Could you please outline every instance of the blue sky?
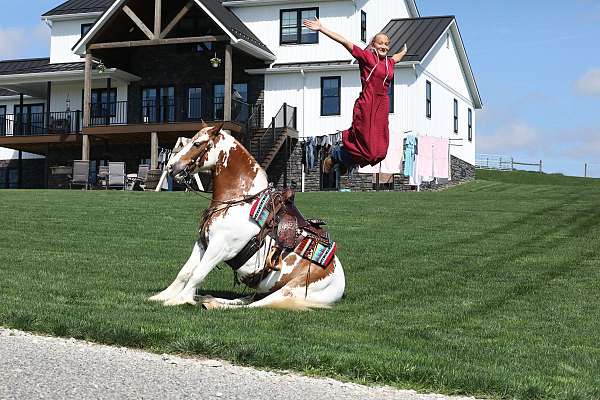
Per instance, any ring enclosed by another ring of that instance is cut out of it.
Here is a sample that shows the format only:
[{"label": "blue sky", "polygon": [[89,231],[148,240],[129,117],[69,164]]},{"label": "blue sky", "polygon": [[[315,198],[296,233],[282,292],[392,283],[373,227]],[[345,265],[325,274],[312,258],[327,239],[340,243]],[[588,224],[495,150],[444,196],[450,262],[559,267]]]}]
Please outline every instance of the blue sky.
[{"label": "blue sky", "polygon": [[[543,160],[545,172],[559,172],[571,175],[583,175],[584,163],[589,163],[589,175],[600,178],[600,53],[597,41],[600,37],[600,0],[492,0],[416,0],[422,16],[455,15],[473,68],[485,107],[477,116],[477,152],[513,156],[517,161],[532,162]],[[3,8],[0,17],[0,59],[7,59],[49,56],[49,31],[40,20],[40,15],[62,2],[61,0],[25,0],[27,7],[20,1],[2,0]]]}]

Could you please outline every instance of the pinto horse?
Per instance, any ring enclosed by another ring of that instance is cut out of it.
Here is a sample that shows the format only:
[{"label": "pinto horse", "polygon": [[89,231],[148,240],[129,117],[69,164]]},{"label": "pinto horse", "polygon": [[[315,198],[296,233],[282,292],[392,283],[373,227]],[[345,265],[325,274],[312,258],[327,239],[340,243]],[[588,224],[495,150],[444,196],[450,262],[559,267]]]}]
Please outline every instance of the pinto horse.
[{"label": "pinto horse", "polygon": [[278,258],[269,269],[264,269],[276,240],[271,236],[266,236],[261,242],[258,251],[234,272],[238,280],[255,290],[257,295],[230,300],[207,296],[195,298],[196,289],[211,271],[221,262],[231,260],[239,254],[251,240],[257,236],[261,230],[258,224],[249,217],[253,199],[266,191],[269,187],[266,173],[248,151],[231,135],[217,126],[204,128],[167,163],[167,170],[178,182],[198,172],[212,172],[213,182],[212,200],[204,216],[199,238],[194,245],[191,255],[170,286],[149,299],[162,302],[167,306],[201,303],[204,308],[268,307],[290,309],[303,309],[328,307],[341,299],[345,288],[345,278],[342,265],[336,255],[327,266],[321,266],[293,252]]}]

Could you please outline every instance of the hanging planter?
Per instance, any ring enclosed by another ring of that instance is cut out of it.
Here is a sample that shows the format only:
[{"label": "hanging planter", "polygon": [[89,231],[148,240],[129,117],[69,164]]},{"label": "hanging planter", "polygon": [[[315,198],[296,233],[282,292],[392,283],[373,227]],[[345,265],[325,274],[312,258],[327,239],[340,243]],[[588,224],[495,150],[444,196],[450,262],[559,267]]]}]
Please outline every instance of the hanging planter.
[{"label": "hanging planter", "polygon": [[213,68],[218,68],[220,65],[222,61],[221,59],[216,56],[216,52],[215,54],[215,57],[212,58],[211,57],[210,62]]}]

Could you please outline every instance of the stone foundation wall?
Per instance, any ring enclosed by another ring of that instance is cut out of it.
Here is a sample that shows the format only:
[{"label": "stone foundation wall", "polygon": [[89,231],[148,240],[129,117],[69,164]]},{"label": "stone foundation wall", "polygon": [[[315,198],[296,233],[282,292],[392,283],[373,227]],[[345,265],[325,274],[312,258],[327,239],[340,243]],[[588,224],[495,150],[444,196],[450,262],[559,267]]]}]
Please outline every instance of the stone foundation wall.
[{"label": "stone foundation wall", "polygon": [[[304,192],[340,190],[361,191],[415,191],[417,187],[408,185],[408,178],[401,174],[394,175],[392,183],[382,184],[377,188],[376,180],[372,174],[363,174],[353,173],[351,177],[346,174],[341,177],[338,189],[336,186],[334,173],[327,175],[322,174],[322,161],[324,157],[323,151],[319,151],[315,168],[306,171],[304,178]],[[287,145],[287,151],[282,147],[279,153],[267,170],[269,181],[274,183],[276,187],[293,186],[297,191],[301,191],[302,185],[302,167],[303,155],[301,143],[295,139],[288,139]],[[452,180],[441,183],[422,183],[420,190],[438,190],[474,180],[475,176],[475,170],[474,166],[451,155],[451,168]]]}]

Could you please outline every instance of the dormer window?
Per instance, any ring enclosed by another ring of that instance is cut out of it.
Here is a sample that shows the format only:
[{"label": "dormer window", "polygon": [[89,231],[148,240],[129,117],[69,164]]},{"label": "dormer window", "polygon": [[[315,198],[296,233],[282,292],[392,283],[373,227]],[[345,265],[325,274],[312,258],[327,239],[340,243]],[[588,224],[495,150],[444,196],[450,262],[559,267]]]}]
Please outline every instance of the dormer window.
[{"label": "dormer window", "polygon": [[280,11],[280,44],[311,44],[318,43],[318,33],[310,30],[302,26],[302,21],[306,19],[311,19],[318,18],[319,16],[318,8],[304,8],[302,9],[288,9]]}]

